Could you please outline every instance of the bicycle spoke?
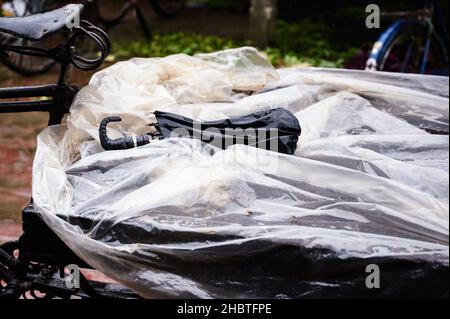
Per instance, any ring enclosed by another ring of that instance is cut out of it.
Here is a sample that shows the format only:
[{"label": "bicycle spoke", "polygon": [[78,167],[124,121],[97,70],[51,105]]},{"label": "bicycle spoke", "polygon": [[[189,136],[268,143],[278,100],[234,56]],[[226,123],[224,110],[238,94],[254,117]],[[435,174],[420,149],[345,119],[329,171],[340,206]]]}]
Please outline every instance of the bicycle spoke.
[{"label": "bicycle spoke", "polygon": [[430,51],[431,41],[431,37],[430,35],[427,39],[423,56],[420,67],[420,73],[424,74],[425,73],[426,73],[428,61]]},{"label": "bicycle spoke", "polygon": [[402,63],[401,69],[400,67],[401,72],[405,72],[407,66],[409,61],[411,58],[413,47],[413,41],[410,41],[408,45],[407,51],[404,59]]}]

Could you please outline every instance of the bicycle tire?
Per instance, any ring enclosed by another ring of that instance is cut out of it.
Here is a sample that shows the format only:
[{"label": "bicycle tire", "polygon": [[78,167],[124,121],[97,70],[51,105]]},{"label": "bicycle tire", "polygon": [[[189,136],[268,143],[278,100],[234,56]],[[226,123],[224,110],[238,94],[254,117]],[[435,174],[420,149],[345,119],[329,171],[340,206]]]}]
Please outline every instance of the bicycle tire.
[{"label": "bicycle tire", "polygon": [[[0,54],[0,60],[6,67],[14,72],[24,76],[33,76],[47,73],[49,71],[57,64],[54,60],[21,55],[14,53],[9,53],[7,54]],[[8,44],[23,46],[32,46],[34,42],[24,39],[1,34],[0,37],[0,43],[8,42]],[[34,0],[32,8],[25,15],[45,12],[47,8],[47,4],[52,1],[46,0],[41,0],[39,3]]]},{"label": "bicycle tire", "polygon": [[[400,20],[389,27],[380,37],[373,47],[371,55],[366,64],[366,69],[372,70],[394,72],[419,73],[432,74],[445,72],[448,76],[448,53],[445,45],[435,32],[431,36],[430,50],[427,61],[429,66],[423,73],[419,64],[424,55],[417,55],[424,47],[419,46],[420,40],[425,40],[430,29],[427,25],[419,21],[411,20]],[[398,70],[389,60],[393,55],[394,49],[398,49],[403,39],[410,39],[411,43],[416,40],[416,64],[407,65],[403,60],[402,69]],[[430,58],[435,64],[430,67]]]},{"label": "bicycle tire", "polygon": [[159,16],[166,19],[175,17],[176,16],[184,9],[186,4],[186,0],[175,0],[176,4],[179,4],[172,10],[167,10],[162,3],[162,2],[166,0],[149,0],[152,7],[158,15]]}]

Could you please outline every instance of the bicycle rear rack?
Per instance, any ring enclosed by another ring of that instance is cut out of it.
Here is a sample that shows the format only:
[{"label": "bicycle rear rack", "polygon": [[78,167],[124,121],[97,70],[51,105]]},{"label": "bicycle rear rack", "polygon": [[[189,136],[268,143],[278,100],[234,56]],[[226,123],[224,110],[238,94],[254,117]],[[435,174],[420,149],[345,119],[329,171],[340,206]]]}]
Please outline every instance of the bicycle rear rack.
[{"label": "bicycle rear rack", "polygon": [[42,85],[40,86],[8,88],[0,88],[0,99],[33,98],[39,98],[38,100],[30,101],[16,101],[0,102],[0,113],[38,112],[48,112],[50,115],[48,125],[55,125],[61,123],[64,115],[68,113],[72,102],[79,89],[75,86],[59,85]]}]

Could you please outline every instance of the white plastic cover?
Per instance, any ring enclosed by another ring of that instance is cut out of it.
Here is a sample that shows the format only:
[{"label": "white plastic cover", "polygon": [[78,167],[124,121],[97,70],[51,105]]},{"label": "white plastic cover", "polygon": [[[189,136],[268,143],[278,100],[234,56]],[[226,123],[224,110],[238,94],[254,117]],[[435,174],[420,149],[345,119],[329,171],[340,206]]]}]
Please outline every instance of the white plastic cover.
[{"label": "white plastic cover", "polygon": [[[92,266],[146,297],[285,297],[301,295],[299,288],[292,294],[278,287],[275,276],[259,273],[252,258],[260,261],[269,260],[282,278],[283,263],[297,263],[295,252],[318,249],[317,259],[331,255],[339,260],[385,258],[396,258],[436,263],[448,266],[449,202],[449,135],[433,135],[422,129],[448,132],[449,80],[444,77],[323,69],[288,69],[275,71],[267,61],[250,47],[196,56],[177,55],[165,58],[137,59],[119,63],[95,74],[89,84],[77,96],[66,124],[45,129],[39,136],[33,176],[33,196],[36,211],[73,251]],[[154,110],[168,111],[199,120],[211,120],[243,115],[276,107],[285,107],[298,117],[303,130],[295,157],[240,145],[211,152],[211,146],[189,139],[165,139],[134,150],[104,152],[98,141],[98,125],[105,116],[120,115],[125,120],[111,127],[110,137],[148,132]],[[276,247],[290,247],[294,253],[287,259],[277,259]],[[265,287],[275,290],[267,294]]]}]

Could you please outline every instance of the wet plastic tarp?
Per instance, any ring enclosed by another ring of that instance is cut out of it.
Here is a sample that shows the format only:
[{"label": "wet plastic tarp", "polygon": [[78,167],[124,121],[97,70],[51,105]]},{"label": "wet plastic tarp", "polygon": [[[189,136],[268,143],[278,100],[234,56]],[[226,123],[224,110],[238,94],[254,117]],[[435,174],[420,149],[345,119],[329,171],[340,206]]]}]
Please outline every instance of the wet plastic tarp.
[{"label": "wet plastic tarp", "polygon": [[[36,210],[61,239],[79,256],[92,266],[146,297],[264,297],[275,298],[341,296],[448,295],[449,173],[448,105],[449,77],[379,73],[325,69],[288,69],[275,71],[269,63],[253,49],[243,48],[192,57],[177,55],[159,59],[134,59],[116,64],[96,74],[74,101],[67,124],[48,128],[39,135],[33,175],[33,196]],[[159,140],[135,149],[105,152],[98,141],[98,126],[105,116],[123,117],[123,122],[110,126],[109,135],[113,137],[147,133],[155,111],[171,112],[200,121],[220,120],[278,107],[286,108],[298,117],[302,130],[295,155],[287,155],[237,144],[222,151],[195,139],[178,138]],[[365,284],[367,264],[378,264],[381,272],[381,288],[369,290]]]}]

